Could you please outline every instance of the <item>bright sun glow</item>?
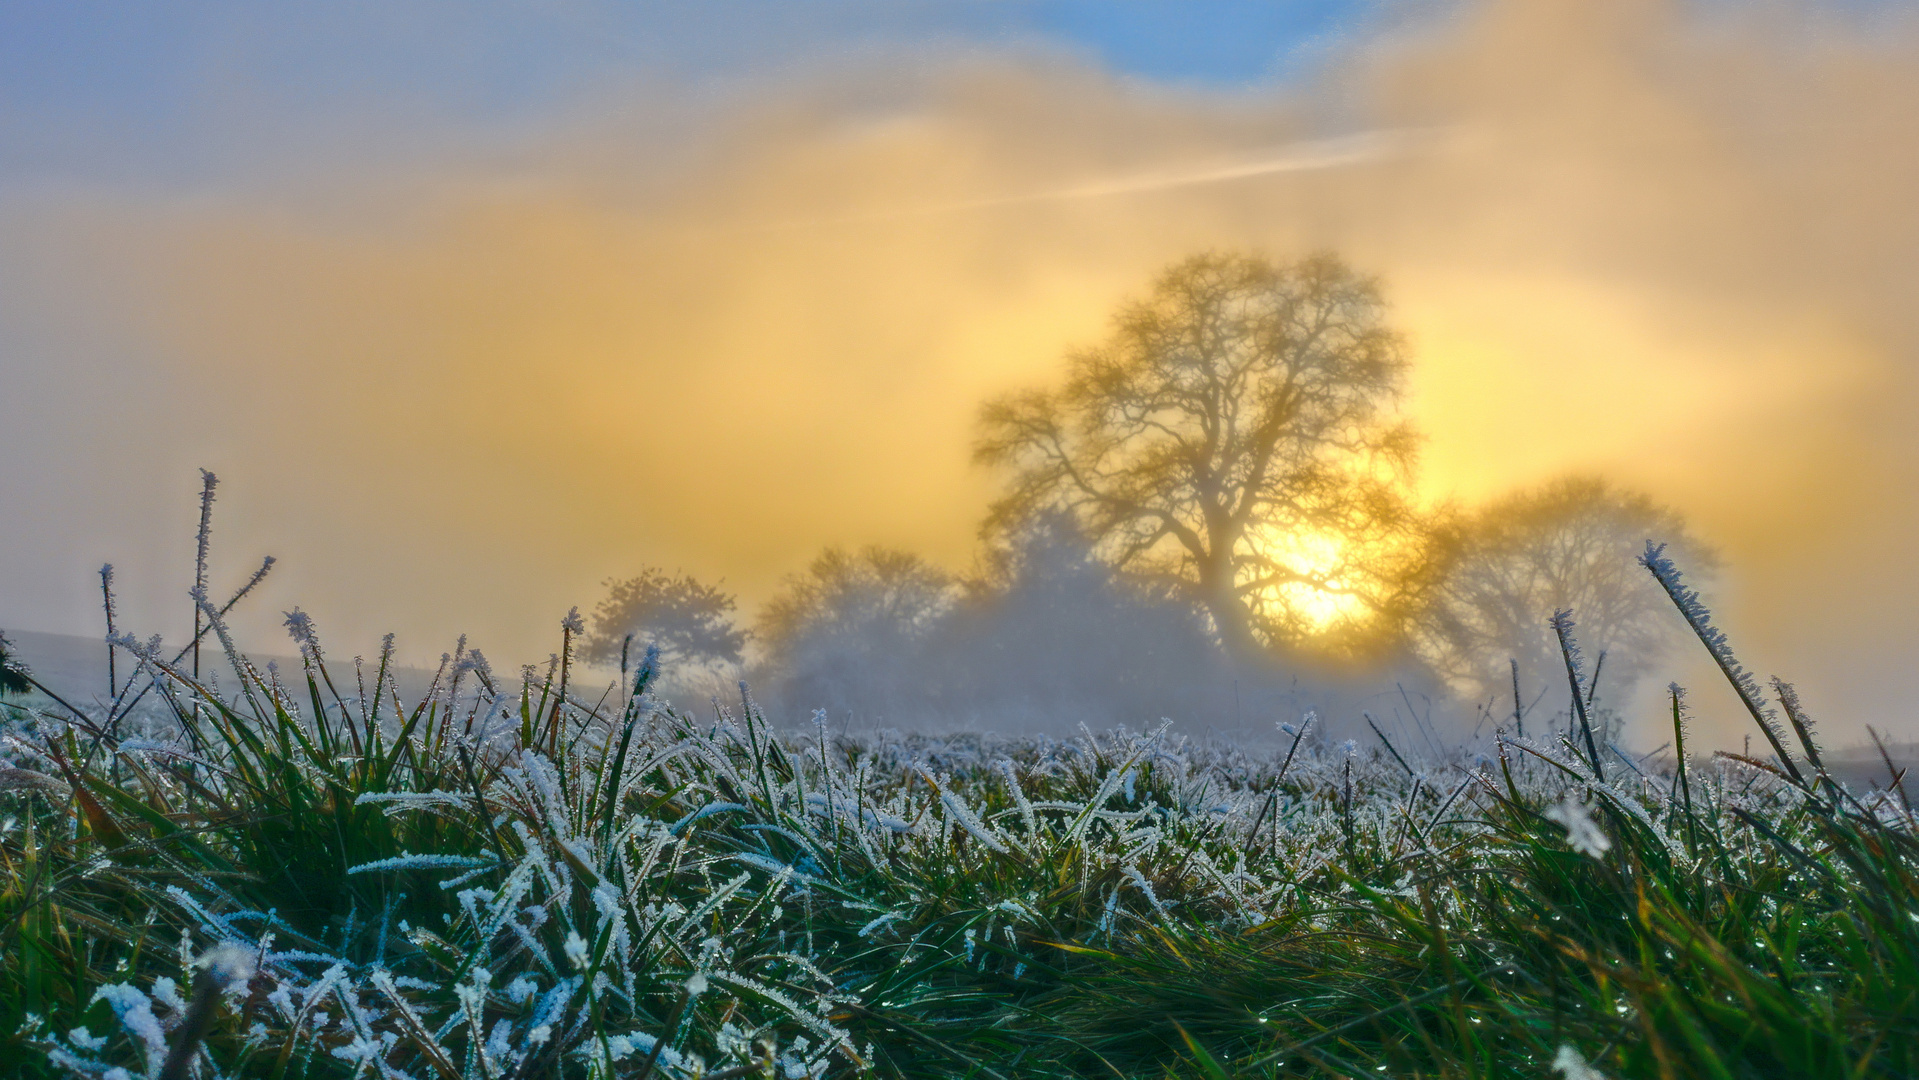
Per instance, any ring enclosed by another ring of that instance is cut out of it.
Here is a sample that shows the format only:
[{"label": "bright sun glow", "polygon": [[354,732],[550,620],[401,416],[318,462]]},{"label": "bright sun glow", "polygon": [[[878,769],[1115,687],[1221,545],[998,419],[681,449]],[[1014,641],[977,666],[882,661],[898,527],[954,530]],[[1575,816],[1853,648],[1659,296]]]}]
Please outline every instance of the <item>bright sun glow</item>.
[{"label": "bright sun glow", "polygon": [[1300,618],[1311,633],[1322,633],[1343,622],[1362,622],[1367,614],[1366,603],[1358,596],[1337,590],[1347,585],[1336,573],[1349,561],[1345,543],[1328,533],[1286,531],[1267,526],[1250,533],[1248,543],[1262,555],[1304,575],[1326,579],[1327,589],[1305,582],[1282,582],[1265,587],[1254,597],[1256,604],[1276,614],[1290,613]]}]

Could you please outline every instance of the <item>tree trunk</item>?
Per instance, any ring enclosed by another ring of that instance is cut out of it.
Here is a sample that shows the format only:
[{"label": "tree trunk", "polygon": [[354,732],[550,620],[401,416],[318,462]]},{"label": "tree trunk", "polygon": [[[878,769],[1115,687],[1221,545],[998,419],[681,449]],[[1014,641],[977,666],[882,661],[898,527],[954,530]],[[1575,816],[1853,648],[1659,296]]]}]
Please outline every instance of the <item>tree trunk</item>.
[{"label": "tree trunk", "polygon": [[1210,614],[1222,644],[1235,659],[1254,658],[1265,650],[1253,630],[1251,615],[1238,596],[1234,558],[1239,532],[1224,502],[1209,492],[1208,507],[1205,516],[1206,539],[1210,542],[1210,550],[1199,563],[1199,589],[1202,602]]},{"label": "tree trunk", "polygon": [[1221,643],[1235,659],[1252,658],[1264,650],[1253,630],[1251,616],[1236,592],[1230,548],[1214,548],[1214,554],[1199,564],[1199,599],[1210,615]]}]

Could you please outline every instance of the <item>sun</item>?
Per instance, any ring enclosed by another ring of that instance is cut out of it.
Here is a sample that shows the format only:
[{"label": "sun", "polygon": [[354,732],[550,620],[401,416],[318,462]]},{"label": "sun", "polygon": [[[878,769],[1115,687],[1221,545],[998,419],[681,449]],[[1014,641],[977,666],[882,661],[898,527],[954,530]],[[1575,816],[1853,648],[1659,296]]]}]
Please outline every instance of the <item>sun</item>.
[{"label": "sun", "polygon": [[[1372,613],[1363,596],[1353,591],[1358,583],[1350,579],[1354,561],[1349,543],[1330,533],[1308,530],[1287,530],[1265,525],[1248,534],[1247,543],[1257,554],[1318,582],[1290,581],[1268,585],[1255,591],[1250,598],[1254,610],[1300,626],[1309,634],[1324,634],[1338,626],[1364,623]],[[1244,580],[1259,578],[1258,568],[1247,568]]]}]

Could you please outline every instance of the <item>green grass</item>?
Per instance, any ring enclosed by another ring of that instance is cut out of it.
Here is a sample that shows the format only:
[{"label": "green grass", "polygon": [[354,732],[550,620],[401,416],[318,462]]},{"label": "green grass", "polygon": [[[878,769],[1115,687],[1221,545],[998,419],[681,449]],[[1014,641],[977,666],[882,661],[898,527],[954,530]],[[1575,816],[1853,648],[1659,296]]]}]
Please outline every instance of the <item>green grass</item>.
[{"label": "green grass", "polygon": [[[1800,759],[1673,761],[1679,772],[1594,762],[1584,740],[1537,746],[1504,739],[1489,759],[1420,760],[1405,748],[1334,746],[1309,736],[1269,759],[1156,734],[1115,732],[1064,742],[918,738],[864,743],[776,732],[750,701],[701,717],[658,706],[647,691],[651,667],[607,697],[579,694],[571,664],[509,685],[460,654],[425,699],[402,706],[383,671],[335,672],[314,647],[290,686],[245,665],[243,685],[219,693],[154,654],[139,660],[163,716],[134,740],[127,715],[18,707],[0,811],[0,1070],[9,1075],[160,1075],[171,1052],[183,1076],[329,1077],[872,1075],[888,1077],[1538,1077],[1588,1061],[1604,1075],[1638,1077],[1919,1076],[1919,843],[1902,799],[1856,799],[1825,774],[1796,700],[1783,688]],[[246,950],[253,973],[197,963],[221,942]],[[1597,856],[1571,846],[1585,812],[1608,845]]]}]

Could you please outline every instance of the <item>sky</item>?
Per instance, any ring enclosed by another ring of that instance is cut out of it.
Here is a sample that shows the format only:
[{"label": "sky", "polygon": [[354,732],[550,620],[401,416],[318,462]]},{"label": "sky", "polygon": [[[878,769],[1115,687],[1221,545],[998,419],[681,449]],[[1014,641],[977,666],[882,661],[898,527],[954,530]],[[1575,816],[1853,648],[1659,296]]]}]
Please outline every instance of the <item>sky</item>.
[{"label": "sky", "polygon": [[968,460],[977,405],[992,394],[1047,383],[1162,266],[1200,249],[1334,250],[1381,280],[1416,361],[1405,412],[1424,431],[1423,497],[1469,505],[1570,472],[1601,473],[1680,509],[1725,560],[1709,595],[1750,666],[1797,681],[1816,715],[1849,738],[1864,725],[1919,736],[1903,667],[1919,624],[1919,573],[1907,551],[1919,513],[1919,203],[1919,11],[1903,3],[1458,2],[1454,3],[707,2],[703,3],[0,4],[0,626],[96,635],[99,564],[113,561],[132,629],[183,635],[200,466],[219,473],[213,580],[238,584],[267,553],[281,562],[239,625],[243,640],[284,649],[279,613],[302,605],[339,652],[371,652],[393,630],[405,655],[430,661],[464,632],[503,664],[545,658],[568,606],[590,610],[606,580],[655,564],[726,582],[750,609],[825,544],[887,543],[964,570],[995,480]]}]

